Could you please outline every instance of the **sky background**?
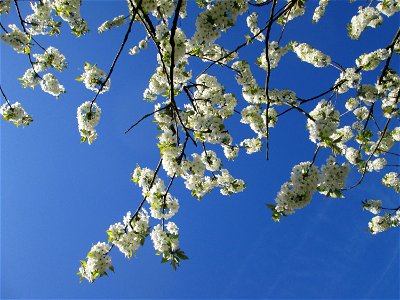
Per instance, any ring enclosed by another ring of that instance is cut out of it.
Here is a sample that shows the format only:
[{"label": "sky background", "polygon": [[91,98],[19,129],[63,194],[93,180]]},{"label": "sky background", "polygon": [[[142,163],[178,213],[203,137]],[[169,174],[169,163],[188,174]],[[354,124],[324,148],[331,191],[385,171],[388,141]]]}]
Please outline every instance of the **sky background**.
[{"label": "sky background", "polygon": [[[306,118],[294,112],[279,120],[276,128],[271,130],[269,162],[265,158],[265,151],[249,156],[243,153],[233,162],[223,162],[234,176],[246,180],[247,188],[243,193],[225,197],[216,190],[199,201],[191,197],[181,180],[176,180],[170,192],[180,200],[180,212],[172,219],[180,228],[180,246],[190,258],[175,272],[168,264],[160,264],[160,257],[156,256],[150,238],[130,261],[115,249],[111,252],[115,273],[98,279],[94,284],[79,283],[78,271],[80,259],[84,259],[92,244],[108,239],[105,232],[109,225],[120,221],[128,210],[134,211],[141,200],[141,190],[129,180],[136,164],[154,169],[158,163],[157,130],[150,118],[126,135],[124,131],[144,114],[152,111],[153,105],[142,100],[142,94],[156,66],[154,46],[132,57],[125,53],[145,36],[140,26],[135,25],[126,49],[113,74],[110,92],[100,95],[97,102],[102,109],[102,118],[97,128],[99,138],[91,145],[81,144],[76,119],[76,109],[81,103],[92,99],[93,93],[73,79],[82,74],[84,62],[97,63],[99,68],[108,70],[125,32],[125,27],[98,35],[96,28],[105,20],[126,13],[125,1],[85,1],[81,11],[92,31],[80,39],[71,36],[65,27],[62,36],[54,38],[38,37],[42,44],[55,46],[67,57],[69,68],[56,76],[68,91],[57,100],[37,87],[34,91],[21,88],[18,80],[29,66],[28,58],[13,52],[6,44],[1,43],[1,84],[11,102],[19,101],[35,120],[28,128],[17,128],[10,123],[1,122],[1,298],[295,298],[380,299],[399,298],[399,236],[397,228],[373,237],[367,230],[367,223],[373,215],[361,210],[361,201],[367,198],[382,199],[386,206],[398,206],[398,196],[390,190],[382,187],[379,182],[383,172],[369,176],[357,189],[346,193],[346,199],[333,199],[315,195],[310,205],[278,223],[273,222],[264,204],[273,203],[280,186],[287,180],[294,165],[311,159],[315,149],[305,129]],[[359,41],[352,41],[346,35],[346,25],[364,0],[350,5],[345,1],[332,1],[319,25],[313,25],[310,20],[317,1],[309,1],[307,15],[289,23],[282,43],[294,40],[310,43],[346,67],[352,67],[359,54],[388,46],[399,25],[398,16],[386,19],[379,30],[366,29]],[[330,87],[339,76],[335,68],[318,69],[299,61],[293,53],[288,53],[272,73],[271,88],[292,89],[302,98],[310,97]],[[234,92],[244,106],[240,92],[232,73],[215,66],[210,73],[219,77],[227,92]],[[224,35],[220,42],[229,48],[243,41],[248,29],[242,26]],[[228,125],[236,142],[254,135],[235,116]],[[192,33],[195,4],[189,0],[189,17],[179,24]],[[239,54],[253,59],[261,53],[263,45],[256,43]],[[250,63],[260,86],[265,82],[265,72]],[[326,149],[316,161],[321,166],[328,153]],[[1,23],[16,22],[13,16],[4,16]],[[334,99],[342,109],[347,96]],[[272,40],[276,40],[280,33],[277,25],[272,32]],[[350,174],[348,184],[358,181],[358,174]],[[377,76],[374,72],[363,77],[373,82]],[[392,67],[399,69],[399,61],[396,57]],[[245,25],[245,16],[241,16],[238,25]],[[269,9],[264,9],[261,15],[268,15]],[[23,16],[31,12],[24,7]],[[200,70],[198,65],[193,64],[194,70]]]}]

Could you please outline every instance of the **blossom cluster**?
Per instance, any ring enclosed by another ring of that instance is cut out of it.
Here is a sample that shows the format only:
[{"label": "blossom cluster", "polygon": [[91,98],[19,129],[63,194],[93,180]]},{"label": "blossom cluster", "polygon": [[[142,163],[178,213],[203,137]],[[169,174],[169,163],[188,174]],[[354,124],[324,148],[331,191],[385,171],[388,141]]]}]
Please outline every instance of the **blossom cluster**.
[{"label": "blossom cluster", "polygon": [[[270,69],[276,68],[282,56],[287,53],[288,49],[288,47],[279,47],[279,46],[278,42],[274,41],[268,43],[268,55],[270,67]],[[268,61],[266,55],[266,51],[264,50],[258,60],[258,62],[261,68],[265,70],[268,70]]]},{"label": "blossom cluster", "polygon": [[313,14],[313,15],[312,19],[314,23],[318,23],[322,16],[324,15],[326,7],[329,3],[329,0],[320,0],[318,5]]},{"label": "blossom cluster", "polygon": [[264,41],[265,39],[265,37],[258,26],[258,15],[256,12],[252,12],[246,19],[247,25],[249,28],[251,32],[256,38],[259,41]]},{"label": "blossom cluster", "polygon": [[153,171],[147,168],[141,168],[137,166],[134,171],[132,175],[132,181],[138,184],[142,189],[142,194],[146,199],[150,207],[150,213],[153,218],[158,219],[169,219],[175,215],[179,209],[179,204],[178,200],[174,197],[167,191],[163,180],[156,176]]},{"label": "blossom cluster", "polygon": [[4,120],[11,122],[18,127],[21,123],[24,127],[28,125],[33,121],[32,117],[28,114],[26,112],[22,106],[19,102],[16,102],[13,104],[4,103],[0,108],[0,113],[3,117]]},{"label": "blossom cluster", "polygon": [[277,204],[275,208],[276,211],[283,214],[292,214],[296,209],[300,209],[306,206],[311,202],[311,198],[313,194],[317,189],[320,178],[320,174],[317,167],[308,162],[303,162],[293,168],[289,182],[284,183],[279,191],[275,200]]},{"label": "blossom cluster", "polygon": [[279,18],[278,23],[279,23],[283,25],[292,20],[305,14],[305,1],[301,0],[300,1],[296,1],[286,0],[287,2],[286,7],[285,5],[286,12]]},{"label": "blossom cluster", "polygon": [[373,234],[375,234],[388,230],[389,228],[396,227],[400,226],[400,210],[397,210],[395,214],[394,215],[388,214],[386,214],[382,216],[374,216],[368,224],[368,227],[369,231]]},{"label": "blossom cluster", "polygon": [[262,145],[261,139],[259,138],[253,138],[251,139],[247,139],[243,140],[240,144],[240,146],[245,147],[247,155],[248,154],[250,154],[261,151]]},{"label": "blossom cluster", "polygon": [[285,215],[294,213],[296,209],[300,209],[308,205],[311,201],[312,195],[317,191],[326,196],[327,197],[343,197],[341,192],[345,187],[345,182],[350,169],[348,164],[339,165],[333,156],[330,156],[327,160],[326,165],[323,165],[320,172],[317,167],[310,162],[303,162],[293,168],[289,182],[284,183],[279,191],[275,200],[277,204],[274,209],[279,215]]},{"label": "blossom cluster", "polygon": [[44,75],[43,76],[41,82],[40,80],[40,85],[43,91],[52,95],[56,97],[57,97],[63,93],[65,93],[65,89],[59,82],[52,73],[48,73]]},{"label": "blossom cluster", "polygon": [[400,174],[397,172],[389,172],[383,177],[382,182],[385,186],[392,188],[397,192],[400,192]]},{"label": "blossom cluster", "polygon": [[132,55],[138,54],[140,51],[140,49],[143,49],[147,48],[147,39],[144,39],[140,41],[137,46],[132,47],[129,51],[129,54]]},{"label": "blossom cluster", "polygon": [[66,92],[64,86],[60,84],[56,77],[52,73],[47,73],[41,76],[39,73],[48,70],[49,68],[53,68],[59,71],[61,71],[67,67],[66,59],[64,55],[60,53],[58,49],[53,47],[50,47],[45,50],[44,54],[33,54],[33,57],[37,60],[32,63],[33,67],[28,69],[24,74],[19,80],[24,88],[29,87],[33,89],[36,85],[40,84],[43,91],[57,97]]},{"label": "blossom cluster", "polygon": [[114,18],[114,19],[110,21],[110,20],[105,21],[102,25],[98,27],[98,31],[99,33],[103,33],[105,31],[109,30],[113,28],[118,27],[126,23],[126,19],[125,16],[121,15]]},{"label": "blossom cluster", "polygon": [[84,66],[84,73],[82,73],[80,77],[77,78],[78,81],[83,81],[83,84],[84,82],[86,88],[95,92],[101,94],[108,91],[110,87],[110,79],[108,79],[105,83],[106,77],[106,72],[98,68],[96,64],[92,65],[91,64],[86,62]]},{"label": "blossom cluster", "polygon": [[97,133],[94,126],[97,126],[100,120],[101,114],[101,109],[97,104],[90,101],[85,101],[82,105],[78,107],[77,112],[78,128],[81,135],[81,142],[85,142],[87,141],[90,145],[97,137]]},{"label": "blossom cluster", "polygon": [[40,85],[43,91],[52,95],[56,97],[60,96],[63,93],[65,93],[65,89],[63,85],[62,86],[52,73],[48,73],[44,75],[43,76],[39,82],[37,77],[38,77],[36,72],[32,72],[31,70],[28,70],[21,79],[22,84],[24,87],[28,86],[33,87],[36,83],[40,83]]},{"label": "blossom cluster", "polygon": [[364,202],[363,203],[363,209],[368,211],[376,215],[380,213],[381,211],[382,205],[382,201],[380,200],[375,200],[369,199]]},{"label": "blossom cluster", "polygon": [[377,0],[380,2],[376,5],[376,9],[381,13],[389,17],[396,13],[400,11],[400,4],[398,0]]},{"label": "blossom cluster", "polygon": [[131,258],[133,253],[135,256],[139,247],[143,245],[150,231],[149,222],[149,216],[146,210],[142,209],[137,216],[132,217],[129,211],[123,219],[123,224],[119,222],[111,225],[107,231],[108,237],[108,242],[116,246],[127,258]]},{"label": "blossom cluster", "polygon": [[26,16],[24,22],[26,25],[26,31],[32,35],[52,35],[60,33],[61,21],[56,21],[53,17],[53,11],[63,20],[67,22],[75,35],[79,37],[81,35],[89,31],[86,21],[80,16],[80,10],[81,2],[78,0],[44,0],[39,2],[31,2],[30,5],[33,12],[32,14]]},{"label": "blossom cluster", "polygon": [[108,254],[112,247],[108,243],[100,242],[96,243],[98,244],[93,245],[91,249],[87,255],[87,261],[81,260],[81,266],[78,273],[81,277],[81,281],[86,278],[89,282],[93,282],[97,277],[101,277],[107,275],[107,270],[114,270],[111,260],[111,258]]},{"label": "blossom cluster", "polygon": [[55,10],[57,15],[61,17],[65,21],[68,23],[73,33],[78,37],[88,32],[89,31],[87,22],[81,17],[80,11],[81,1],[79,0],[53,0],[53,7]]},{"label": "blossom cluster", "polygon": [[218,1],[213,4],[209,4],[205,10],[199,14],[196,20],[196,31],[192,39],[199,45],[203,44],[212,43],[219,38],[222,32],[233,26],[236,22],[236,18],[240,15],[244,13],[248,9],[248,5],[247,1],[243,0],[228,0],[224,1]]},{"label": "blossom cluster", "polygon": [[45,0],[43,1],[30,3],[33,13],[27,16],[25,20],[29,26],[28,26],[27,30],[30,34],[34,35],[38,35],[40,34],[44,35],[49,34],[57,34],[60,32],[59,28],[62,22],[55,22],[51,15],[53,8],[51,0]]},{"label": "blossom cluster", "polygon": [[232,64],[232,67],[238,70],[238,74],[236,74],[236,80],[238,84],[242,86],[242,95],[244,99],[248,102],[252,104],[257,104],[266,103],[266,99],[265,92],[257,83],[251,71],[249,64],[245,61],[237,61]]},{"label": "blossom cluster", "polygon": [[188,104],[185,106],[187,113],[187,125],[195,131],[195,137],[201,141],[213,144],[231,144],[232,139],[224,124],[224,120],[230,117],[233,113],[238,101],[234,95],[230,93],[224,93],[224,88],[218,81],[216,77],[207,74],[203,74],[196,79],[196,89],[193,95],[193,99],[196,101],[194,105]]},{"label": "blossom cluster", "polygon": [[3,14],[8,14],[10,10],[11,4],[11,0],[2,0],[4,1],[0,1],[0,15]]},{"label": "blossom cluster", "polygon": [[165,256],[177,250],[179,247],[178,233],[179,229],[174,222],[167,222],[166,227],[167,231],[164,231],[161,225],[159,224],[155,226],[150,235],[154,245],[155,250],[161,252]]},{"label": "blossom cluster", "polygon": [[381,80],[377,82],[375,86],[379,95],[381,96],[382,105],[381,106],[383,113],[384,118],[391,118],[399,116],[399,104],[398,97],[400,90],[400,77],[395,70],[389,69],[384,75]]},{"label": "blossom cluster", "polygon": [[289,47],[291,47],[293,52],[299,57],[299,59],[303,61],[311,64],[316,67],[324,67],[328,66],[331,62],[331,58],[320,51],[305,43],[292,42]]},{"label": "blossom cluster", "polygon": [[391,52],[389,50],[385,49],[379,49],[370,53],[362,54],[358,59],[357,57],[356,63],[357,67],[362,69],[365,70],[373,70],[379,65],[381,61],[386,60],[389,56]]},{"label": "blossom cluster", "polygon": [[342,197],[341,191],[345,188],[346,183],[345,181],[349,173],[350,169],[349,164],[345,163],[341,165],[338,164],[333,156],[330,156],[327,160],[325,165],[321,166],[321,174],[320,181],[318,187],[319,192],[327,197],[331,197],[335,198]]},{"label": "blossom cluster", "polygon": [[366,27],[370,27],[375,28],[380,25],[384,21],[377,8],[371,7],[359,7],[358,14],[352,17],[351,24],[348,25],[349,35],[352,39],[358,39],[363,31],[364,31]]},{"label": "blossom cluster", "polygon": [[[157,54],[157,60],[159,64],[149,82],[149,86],[144,93],[144,99],[151,101],[155,101],[158,95],[165,94],[169,97],[171,96],[169,77],[171,67],[174,69],[173,88],[174,91],[182,90],[182,85],[191,79],[191,72],[186,70],[188,55],[186,54],[187,50],[186,36],[182,29],[176,28],[174,39],[174,51],[172,51],[172,47],[170,43],[171,33],[166,24],[159,24],[156,28],[156,38],[162,53]],[[129,54],[134,54],[139,51],[139,47],[134,52],[135,46]],[[174,52],[174,66],[171,66],[172,61],[171,57]]]},{"label": "blossom cluster", "polygon": [[318,140],[323,141],[331,136],[335,131],[338,127],[339,123],[339,113],[332,104],[325,100],[321,100],[315,108],[309,113],[310,117],[307,121],[307,127],[310,132],[310,140],[315,143]]},{"label": "blossom cluster", "polygon": [[[243,181],[232,177],[227,170],[221,168],[221,161],[213,150],[205,150],[200,154],[194,153],[190,156],[183,157],[186,145],[179,140],[178,131],[181,130],[185,132],[189,129],[194,132],[194,138],[202,143],[221,144],[225,155],[229,159],[233,159],[238,153],[239,147],[232,144],[232,138],[224,125],[224,120],[228,118],[233,114],[237,101],[232,94],[224,93],[224,89],[214,76],[203,74],[196,79],[194,91],[186,90],[192,97],[191,104],[185,104],[184,109],[176,116],[176,112],[171,104],[167,104],[164,108],[156,104],[154,116],[161,133],[158,137],[159,141],[158,145],[162,159],[163,168],[170,177],[179,176],[183,178],[187,189],[192,190],[192,195],[199,199],[216,187],[221,188],[221,193],[226,195],[242,191],[245,186]],[[176,123],[172,122],[174,118],[183,124]],[[206,171],[211,172],[210,176],[206,175]]]},{"label": "blossom cluster", "polygon": [[187,260],[188,258],[184,253],[179,247],[179,229],[174,222],[169,222],[165,225],[165,229],[159,224],[154,227],[150,235],[153,242],[154,248],[158,251],[156,255],[162,255],[162,263],[170,261],[171,265],[174,269],[179,265],[181,260]]},{"label": "blossom cluster", "polygon": [[33,56],[36,60],[34,63],[34,70],[37,72],[41,72],[46,70],[50,68],[50,67],[54,68],[59,71],[61,71],[67,67],[66,59],[64,55],[60,53],[58,49],[54,47],[49,47],[45,50],[44,54],[33,54]]},{"label": "blossom cluster", "polygon": [[30,51],[30,39],[29,35],[22,31],[14,24],[7,25],[12,31],[4,33],[5,34],[0,34],[0,39],[4,42],[10,46],[18,53],[29,53]]},{"label": "blossom cluster", "polygon": [[147,168],[141,168],[137,165],[132,176],[132,180],[142,188],[142,193],[148,203],[149,203],[151,216],[156,219],[162,219],[162,225],[160,224],[156,225],[151,231],[150,236],[153,242],[154,248],[157,252],[157,255],[162,255],[162,262],[170,261],[171,264],[174,269],[179,265],[181,259],[187,259],[187,257],[179,247],[179,239],[178,228],[174,222],[168,222],[164,227],[164,221],[170,218],[176,214],[179,208],[178,200],[172,196],[166,189],[163,181],[157,176],[155,172]]},{"label": "blossom cluster", "polygon": [[361,80],[361,74],[357,72],[355,68],[348,68],[341,72],[339,79],[335,82],[336,89],[338,93],[343,93],[347,92],[350,88],[358,88]]}]

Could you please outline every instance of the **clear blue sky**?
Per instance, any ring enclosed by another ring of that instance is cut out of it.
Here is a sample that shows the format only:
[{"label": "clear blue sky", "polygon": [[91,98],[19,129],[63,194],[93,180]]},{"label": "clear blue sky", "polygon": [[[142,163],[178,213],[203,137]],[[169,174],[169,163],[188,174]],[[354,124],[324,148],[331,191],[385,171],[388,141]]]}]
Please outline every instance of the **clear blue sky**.
[{"label": "clear blue sky", "polygon": [[[216,191],[208,195],[200,202],[191,197],[181,180],[177,180],[171,191],[180,201],[181,209],[173,219],[180,228],[180,244],[190,258],[175,272],[156,255],[149,238],[130,262],[114,249],[111,254],[116,272],[91,284],[80,283],[76,271],[93,243],[106,240],[107,226],[121,220],[126,211],[135,210],[141,198],[139,189],[129,180],[136,163],[155,169],[158,159],[158,150],[155,145],[157,132],[154,123],[148,120],[127,135],[122,132],[154,106],[141,100],[142,94],[156,65],[153,47],[133,57],[124,54],[112,78],[111,90],[97,99],[103,112],[98,131],[99,137],[93,145],[81,144],[76,122],[76,107],[94,96],[81,83],[71,80],[82,73],[84,62],[97,63],[100,69],[108,69],[126,30],[120,28],[99,37],[95,28],[105,20],[126,12],[125,1],[84,1],[82,12],[92,30],[87,36],[77,39],[66,33],[57,38],[39,38],[44,44],[56,46],[68,58],[68,71],[56,75],[69,92],[57,100],[38,89],[33,91],[21,88],[16,78],[21,77],[28,67],[28,60],[1,43],[1,84],[12,102],[18,100],[34,118],[34,122],[25,130],[1,121],[1,298],[314,298],[377,298],[399,298],[399,235],[396,229],[374,236],[368,233],[367,224],[372,215],[362,211],[360,202],[366,198],[381,199],[389,206],[399,205],[397,195],[376,183],[383,173],[368,177],[357,190],[347,193],[345,199],[326,199],[316,194],[311,205],[278,223],[273,222],[264,204],[273,202],[280,185],[288,180],[292,166],[312,158],[314,147],[308,139],[303,116],[293,113],[282,119],[271,132],[270,147],[270,161],[265,161],[265,151],[249,156],[243,154],[233,162],[225,163],[233,175],[247,181],[247,189],[241,194],[225,197]],[[307,16],[289,24],[283,41],[296,40],[310,43],[347,67],[353,67],[355,59],[364,51],[371,51],[389,44],[399,25],[398,15],[387,19],[379,30],[367,29],[359,41],[351,41],[346,35],[346,26],[359,4],[348,5],[347,1],[332,1],[319,25],[311,24],[311,15],[317,1],[310,1]],[[320,70],[301,62],[290,52],[280,63],[278,71],[272,73],[271,87],[294,89],[300,97],[312,96],[329,87],[339,75],[336,69]],[[233,79],[233,74],[216,67],[210,73],[220,74],[228,92],[234,92],[240,99],[240,91]],[[232,122],[231,127],[235,141],[251,136],[250,131]],[[132,46],[145,36],[137,24],[127,45]],[[224,38],[227,43],[243,40],[245,32],[233,31]],[[243,55],[259,55],[262,44],[243,51]],[[254,72],[263,85],[265,73],[261,70]],[[180,24],[184,27],[195,19],[191,16]],[[12,18],[6,15],[1,22],[8,24]],[[279,36],[279,31],[273,30],[273,40]],[[359,177],[351,174],[349,184]],[[244,16],[238,21],[243,24]]]}]

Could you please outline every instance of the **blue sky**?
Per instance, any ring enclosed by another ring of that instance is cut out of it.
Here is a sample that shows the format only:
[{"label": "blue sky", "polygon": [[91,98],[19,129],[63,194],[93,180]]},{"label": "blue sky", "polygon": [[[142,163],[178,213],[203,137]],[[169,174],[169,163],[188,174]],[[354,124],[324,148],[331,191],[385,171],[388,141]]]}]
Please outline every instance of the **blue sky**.
[{"label": "blue sky", "polygon": [[[278,223],[273,222],[264,204],[272,203],[282,183],[288,180],[293,165],[312,159],[314,146],[308,139],[303,115],[292,113],[281,119],[271,132],[269,161],[265,161],[265,151],[249,156],[243,154],[233,162],[224,163],[233,175],[246,180],[247,188],[242,194],[225,197],[214,191],[199,202],[191,196],[181,180],[176,181],[171,191],[180,201],[181,209],[173,219],[180,228],[180,245],[190,258],[175,272],[168,265],[160,264],[149,238],[130,262],[114,249],[111,254],[116,272],[107,278],[101,278],[91,285],[85,282],[79,285],[78,267],[93,243],[106,240],[106,230],[109,225],[119,221],[128,210],[134,211],[141,199],[140,189],[130,182],[130,176],[137,163],[154,169],[158,162],[157,131],[150,118],[125,136],[124,131],[144,114],[153,110],[152,105],[142,101],[142,94],[156,65],[153,46],[133,57],[124,54],[113,75],[110,92],[100,96],[97,101],[103,112],[101,123],[97,128],[99,136],[93,145],[81,144],[76,122],[76,109],[82,102],[92,99],[94,94],[74,79],[82,73],[84,62],[97,63],[100,69],[108,69],[124,34],[124,29],[116,29],[99,37],[95,28],[104,21],[125,12],[125,1],[91,1],[83,3],[82,12],[92,30],[87,36],[77,39],[67,33],[67,27],[59,38],[40,38],[43,44],[56,46],[68,58],[68,71],[56,75],[68,91],[57,100],[38,89],[23,90],[16,78],[21,77],[28,67],[28,60],[22,55],[13,53],[8,46],[1,44],[1,84],[12,102],[19,100],[35,121],[25,130],[1,121],[1,298],[308,298],[366,299],[399,298],[399,233],[394,229],[372,237],[367,231],[367,224],[372,215],[361,210],[361,201],[367,198],[380,199],[388,206],[398,206],[398,196],[377,183],[382,173],[369,176],[359,188],[347,193],[345,199],[326,199],[316,194],[311,205]],[[399,25],[398,16],[386,19],[379,30],[367,29],[357,42],[346,37],[346,25],[361,4],[333,1],[319,25],[311,24],[312,11],[317,2],[311,0],[306,16],[289,24],[283,42],[294,40],[307,42],[328,54],[346,67],[351,67],[359,54],[387,46]],[[292,54],[287,54],[271,77],[271,87],[294,89],[300,97],[312,96],[329,87],[339,77],[336,69],[320,70],[301,62]],[[230,73],[215,66],[210,73],[219,75],[228,92],[234,92],[240,99],[240,91]],[[236,142],[251,135],[250,131],[240,125],[238,118],[230,124]],[[231,45],[243,40],[244,31],[231,31],[222,40]],[[133,46],[145,36],[137,24],[127,45]],[[262,48],[261,43],[243,51],[244,58],[259,55]],[[263,85],[265,73],[254,66],[254,73]],[[192,17],[180,23],[193,31]],[[325,151],[317,162],[320,166],[327,155]],[[274,40],[280,35],[277,27],[272,33]],[[358,177],[352,173],[348,182],[355,182]],[[7,16],[1,20],[7,24],[13,17]],[[397,58],[393,66],[400,66]]]}]

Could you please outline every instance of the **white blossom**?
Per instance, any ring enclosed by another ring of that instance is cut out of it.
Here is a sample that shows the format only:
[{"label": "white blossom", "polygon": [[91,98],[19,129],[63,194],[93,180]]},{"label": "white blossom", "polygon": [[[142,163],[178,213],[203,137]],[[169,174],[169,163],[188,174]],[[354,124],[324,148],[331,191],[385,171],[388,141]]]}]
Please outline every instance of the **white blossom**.
[{"label": "white blossom", "polygon": [[114,19],[110,21],[110,20],[105,21],[99,28],[98,26],[98,31],[99,33],[103,33],[103,32],[111,29],[115,27],[118,27],[126,23],[126,20],[124,16],[122,15],[115,17]]},{"label": "white blossom", "polygon": [[368,117],[369,113],[369,109],[367,107],[363,106],[354,110],[353,113],[358,120],[364,120]]},{"label": "white blossom", "polygon": [[368,199],[363,205],[363,209],[368,211],[376,215],[380,213],[382,205],[382,201],[380,200],[376,200]]},{"label": "white blossom", "polygon": [[9,32],[4,34],[0,34],[0,39],[4,42],[9,45],[18,53],[29,53],[30,51],[30,38],[26,33],[21,31],[15,24],[11,24],[8,26],[12,31]]},{"label": "white blossom", "polygon": [[220,37],[222,31],[226,31],[227,29],[235,24],[237,16],[244,13],[247,9],[247,1],[241,0],[228,0],[224,1],[218,1],[213,4],[208,5],[206,10],[202,11],[197,17],[196,22],[196,31],[192,39],[199,45],[203,43],[213,43],[216,39]]},{"label": "white blossom", "polygon": [[82,138],[81,139],[82,143],[87,141],[90,145],[97,138],[97,134],[94,127],[97,126],[100,120],[101,110],[97,104],[90,101],[86,101],[82,105],[78,107],[77,111],[78,127]]},{"label": "white blossom", "polygon": [[115,245],[127,258],[131,258],[132,254],[136,254],[136,252],[140,246],[144,244],[145,239],[149,233],[150,229],[148,224],[149,222],[149,216],[146,210],[142,209],[133,219],[131,216],[131,212],[128,212],[124,218],[124,225],[118,223],[111,225],[107,231],[109,237],[108,241]]},{"label": "white blossom", "polygon": [[41,72],[46,70],[51,67],[55,68],[59,71],[61,71],[67,67],[66,59],[64,55],[60,53],[58,49],[54,47],[49,47],[45,50],[44,54],[33,54],[33,56],[36,60],[34,63],[34,68],[36,72]]},{"label": "white blossom", "polygon": [[20,79],[22,85],[24,88],[29,87],[33,89],[36,85],[40,84],[40,80],[39,75],[32,69],[34,68],[29,68],[24,74],[22,78],[19,78],[19,81]]},{"label": "white blossom", "polygon": [[336,89],[338,93],[343,93],[347,92],[349,88],[356,88],[358,87],[361,80],[361,74],[356,72],[356,68],[348,68],[344,70],[346,71],[341,72],[339,79],[335,82],[335,85],[337,85]]},{"label": "white blossom", "polygon": [[331,62],[331,58],[320,51],[305,43],[292,42],[291,45],[293,52],[298,56],[300,60],[311,64],[316,67],[324,67],[328,66]]},{"label": "white blossom", "polygon": [[81,0],[53,0],[52,3],[53,7],[56,11],[58,16],[60,16],[64,21],[68,22],[71,29],[74,34],[79,37],[89,31],[88,26],[85,20],[81,17],[80,12]]},{"label": "white blossom", "polygon": [[396,127],[396,129],[395,127],[391,133],[392,137],[392,139],[395,141],[399,142],[400,140],[400,127]]},{"label": "white blossom", "polygon": [[218,186],[221,186],[221,190],[220,191],[222,195],[229,195],[233,193],[238,193],[244,190],[245,186],[245,184],[243,180],[234,178],[230,175],[228,170],[224,169],[222,169],[220,174],[216,174]]},{"label": "white blossom", "polygon": [[363,54],[359,57],[356,60],[356,64],[358,68],[362,68],[364,70],[369,70],[367,71],[373,70],[379,65],[381,61],[386,60],[390,55],[390,50],[386,49],[379,49],[370,53]]},{"label": "white blossom", "polygon": [[253,35],[257,35],[256,38],[259,41],[264,41],[265,39],[265,38],[264,34],[260,32],[260,28],[258,26],[258,15],[256,12],[252,12],[246,19],[247,25]]},{"label": "white blossom", "polygon": [[398,172],[390,172],[383,176],[382,183],[386,186],[392,188],[397,192],[400,192],[400,176]]},{"label": "white blossom", "polygon": [[358,104],[359,106],[359,101],[355,98],[349,98],[346,103],[345,106],[348,111],[352,111],[357,108]]},{"label": "white blossom", "polygon": [[102,242],[98,242],[97,244],[93,245],[90,251],[87,256],[87,261],[81,261],[81,266],[78,273],[81,277],[81,281],[84,278],[90,282],[94,282],[97,277],[107,275],[106,271],[110,269],[113,270],[112,262],[111,261],[111,256],[107,255],[111,248],[109,244]]},{"label": "white blossom", "polygon": [[306,206],[311,202],[311,198],[314,193],[317,189],[318,184],[320,180],[320,175],[318,169],[313,165],[309,162],[303,162],[293,168],[291,175],[290,181],[283,184],[275,200],[277,204],[275,209],[279,212],[286,214],[290,214],[294,213],[296,209],[300,209]]},{"label": "white blossom", "polygon": [[101,94],[108,91],[110,87],[110,79],[107,80],[107,82],[104,82],[106,78],[106,73],[95,65],[90,65],[89,63],[85,63],[84,70],[85,70],[83,74],[79,77],[79,80],[84,82],[86,88],[95,92],[99,92]]},{"label": "white blossom", "polygon": [[0,15],[3,14],[8,14],[11,6],[11,0],[3,0],[1,1],[0,2]]},{"label": "white blossom", "polygon": [[11,122],[18,127],[21,123],[24,127],[28,125],[33,121],[32,117],[28,114],[26,112],[22,106],[19,102],[15,102],[14,104],[9,105],[8,103],[4,103],[0,108],[0,113],[3,117],[3,119],[8,121]]},{"label": "white blossom", "polygon": [[129,50],[129,54],[131,55],[135,55],[139,53],[140,51],[139,47],[137,46],[135,46]]},{"label": "white blossom", "polygon": [[[288,49],[287,47],[279,47],[279,44],[275,41],[273,41],[268,43],[268,56],[270,65],[270,69],[276,68],[282,56],[287,53]],[[267,71],[268,69],[268,61],[266,55],[266,51],[264,50],[258,60],[259,63],[261,68]]]},{"label": "white blossom", "polygon": [[201,153],[201,159],[205,166],[207,170],[212,171],[216,171],[220,169],[221,165],[221,161],[217,156],[215,152],[211,150],[208,150]]},{"label": "white blossom", "polygon": [[378,10],[373,7],[359,7],[358,14],[352,17],[351,22],[348,26],[349,32],[349,36],[353,39],[358,39],[367,26],[375,28],[381,24],[383,20]]},{"label": "white blossom", "polygon": [[30,4],[33,11],[33,14],[28,15],[25,19],[28,25],[27,31],[33,35],[37,35],[42,34],[42,35],[59,33],[59,29],[60,23],[56,23],[51,17],[51,13],[53,9],[51,0],[44,0],[39,2],[31,2]]},{"label": "white blossom", "polygon": [[41,87],[43,91],[52,95],[56,97],[60,96],[61,94],[66,92],[64,86],[60,84],[58,80],[55,78],[53,74],[49,73],[45,74],[42,78],[43,78],[40,82]]},{"label": "white blossom", "polygon": [[340,165],[336,163],[334,156],[330,156],[327,160],[325,165],[321,166],[321,177],[320,182],[318,186],[318,190],[321,194],[335,198],[344,196],[340,193],[345,187],[345,182],[350,170],[349,165],[345,164]]},{"label": "white blossom", "polygon": [[375,171],[379,172],[380,171],[386,166],[387,162],[385,158],[378,158],[368,162],[367,168],[369,172]]},{"label": "white blossom", "polygon": [[310,112],[310,116],[314,119],[307,119],[307,127],[310,132],[310,140],[315,143],[317,139],[322,140],[330,137],[334,133],[337,128],[339,124],[339,112],[333,108],[335,107],[325,100],[321,100],[313,111]]},{"label": "white blossom", "polygon": [[400,11],[400,2],[397,0],[377,0],[380,2],[376,5],[376,9],[381,13],[389,17],[396,13]]},{"label": "white blossom", "polygon": [[314,23],[318,23],[321,17],[324,15],[326,7],[329,3],[329,0],[320,0],[318,5],[314,12],[312,19]]},{"label": "white blossom", "polygon": [[250,139],[246,139],[244,140],[240,143],[240,146],[245,147],[247,155],[248,154],[250,154],[261,151],[262,145],[262,143],[260,139],[258,138],[254,138]]},{"label": "white blossom", "polygon": [[345,150],[345,158],[353,165],[357,165],[361,158],[361,155],[358,150],[352,147],[347,147]]},{"label": "white blossom", "polygon": [[167,231],[164,231],[161,225],[159,224],[154,227],[150,234],[155,250],[162,253],[163,257],[167,257],[173,252],[179,249],[179,243],[178,234],[179,230],[177,226],[172,222],[167,222],[166,227]]},{"label": "white blossom", "polygon": [[368,224],[369,229],[372,234],[376,234],[384,231],[390,228],[391,226],[391,222],[389,214],[384,216],[374,216]]}]

